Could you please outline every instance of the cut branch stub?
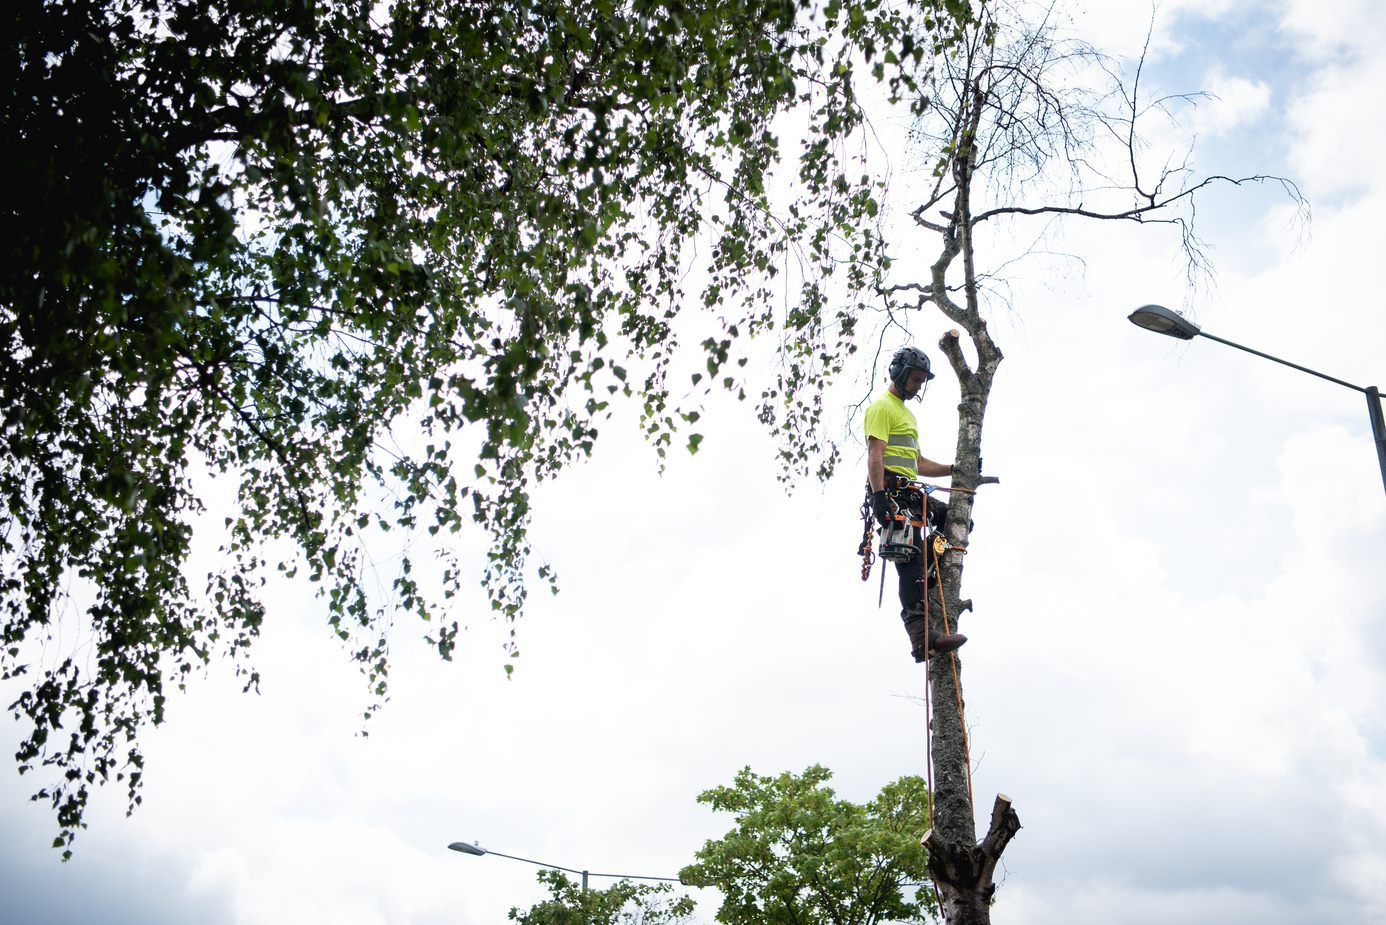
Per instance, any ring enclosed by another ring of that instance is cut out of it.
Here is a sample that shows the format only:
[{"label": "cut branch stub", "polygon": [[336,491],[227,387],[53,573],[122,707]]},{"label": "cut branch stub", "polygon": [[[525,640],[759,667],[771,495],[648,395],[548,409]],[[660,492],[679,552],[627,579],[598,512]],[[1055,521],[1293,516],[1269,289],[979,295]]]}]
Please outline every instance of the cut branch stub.
[{"label": "cut branch stub", "polygon": [[944,355],[948,359],[958,378],[961,389],[965,395],[975,390],[977,385],[976,377],[962,353],[960,345],[960,333],[956,328],[948,332],[940,339],[939,346]]},{"label": "cut branch stub", "polygon": [[931,828],[920,841],[929,853],[929,868],[934,881],[947,897],[956,899],[959,893],[976,897],[989,901],[996,888],[993,878],[995,869],[1005,848],[1022,827],[1009,797],[998,793],[993,809],[988,832],[985,838],[975,845],[954,846],[945,844]]},{"label": "cut branch stub", "polygon": [[[991,880],[996,865],[1009,842],[1020,831],[1021,825],[1009,797],[1004,794],[998,794],[995,801],[989,827],[988,833],[979,846],[983,860],[983,873],[987,881]],[[995,884],[989,884],[989,889],[994,890]]]}]

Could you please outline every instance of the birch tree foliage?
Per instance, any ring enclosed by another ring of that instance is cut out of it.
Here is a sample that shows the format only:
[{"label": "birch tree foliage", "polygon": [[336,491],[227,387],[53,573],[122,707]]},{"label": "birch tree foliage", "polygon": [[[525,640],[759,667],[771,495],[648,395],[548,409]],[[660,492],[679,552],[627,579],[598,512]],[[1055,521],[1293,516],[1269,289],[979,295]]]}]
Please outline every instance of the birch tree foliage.
[{"label": "birch tree foliage", "polygon": [[[945,46],[966,5],[950,0],[898,4],[737,0],[398,0],[394,2],[151,0],[22,0],[6,5],[0,107],[9,159],[0,177],[4,259],[0,275],[0,495],[0,670],[26,733],[15,755],[21,772],[41,768],[65,849],[81,825],[90,787],[117,778],[139,803],[141,727],[163,720],[170,692],[214,658],[232,657],[251,688],[259,679],[247,654],[266,616],[265,578],[279,571],[319,588],[331,627],[366,673],[377,703],[387,693],[387,627],[398,613],[418,616],[444,659],[458,643],[457,594],[480,581],[499,617],[512,622],[525,602],[529,486],[590,452],[613,400],[637,401],[648,437],[662,457],[696,420],[699,399],[715,388],[757,398],[762,419],[781,432],[786,472],[830,471],[834,456],[814,435],[824,383],[852,351],[853,321],[880,254],[872,223],[880,191],[851,155],[862,121],[854,87],[864,76],[908,97],[916,68]],[[185,566],[207,510],[198,468],[235,491],[214,571],[195,575]],[[742,369],[746,338],[773,332],[781,359],[779,375],[756,387]],[[722,333],[685,345],[674,334],[680,312],[702,310]],[[376,575],[362,548],[388,534],[401,552],[393,575]],[[466,569],[455,548],[475,535],[489,548],[484,568]],[[795,191],[773,210],[768,187],[782,161]],[[776,119],[793,113],[808,129],[792,146],[776,135]],[[420,582],[415,562],[441,555],[441,580]],[[674,359],[700,367],[692,382],[670,380]]]}]

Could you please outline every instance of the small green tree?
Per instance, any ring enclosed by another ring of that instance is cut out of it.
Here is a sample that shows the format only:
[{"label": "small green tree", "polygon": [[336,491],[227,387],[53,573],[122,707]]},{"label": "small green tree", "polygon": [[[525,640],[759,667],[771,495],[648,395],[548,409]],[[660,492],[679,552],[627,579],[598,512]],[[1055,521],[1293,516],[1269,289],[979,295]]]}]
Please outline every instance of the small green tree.
[{"label": "small green tree", "polygon": [[686,896],[671,896],[672,888],[667,884],[652,886],[621,880],[606,889],[587,889],[573,883],[561,872],[554,870],[541,870],[537,877],[549,890],[551,898],[542,901],[523,911],[514,906],[507,917],[520,925],[674,925],[687,921],[694,908],[694,901]]},{"label": "small green tree", "polygon": [[[734,784],[705,791],[698,801],[735,816],[735,825],[723,838],[707,842],[697,854],[697,862],[679,872],[685,884],[718,888],[725,897],[715,919],[725,925],[872,925],[879,922],[923,922],[934,915],[933,895],[926,883],[928,857],[919,838],[929,828],[930,800],[926,783],[919,776],[905,776],[885,787],[866,805],[838,799],[827,785],[832,772],[815,764],[800,775],[785,772],[776,777],[757,776],[747,767],[737,774]],[[912,898],[904,891],[914,883]]]}]

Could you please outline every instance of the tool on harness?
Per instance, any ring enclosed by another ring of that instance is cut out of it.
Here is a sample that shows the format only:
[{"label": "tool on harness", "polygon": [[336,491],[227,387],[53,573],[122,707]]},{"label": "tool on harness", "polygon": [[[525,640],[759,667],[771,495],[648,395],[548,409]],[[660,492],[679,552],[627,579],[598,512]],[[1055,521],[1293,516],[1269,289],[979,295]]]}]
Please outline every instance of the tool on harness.
[{"label": "tool on harness", "polygon": [[[863,581],[867,580],[877,554],[884,560],[894,562],[907,562],[913,557],[917,548],[915,543],[916,531],[924,529],[930,520],[946,515],[946,507],[928,496],[934,487],[892,476],[887,479],[893,490],[872,491],[868,483],[861,508],[863,535],[857,551],[863,560],[861,575]],[[877,552],[873,552],[872,531],[879,524],[879,542]],[[896,492],[908,493],[904,504],[895,496]],[[913,508],[929,512],[922,516],[914,517]],[[882,597],[884,584],[884,571],[882,577]]]},{"label": "tool on harness", "polygon": [[908,517],[904,511],[900,511],[883,525],[880,533],[879,554],[882,559],[894,562],[907,562],[914,556],[915,550],[914,539],[917,522]]},{"label": "tool on harness", "polygon": [[[924,526],[922,522],[910,516],[907,506],[902,505],[885,490],[873,492],[868,484],[866,488],[866,496],[862,504],[863,536],[857,552],[863,559],[861,575],[864,582],[868,578],[877,553],[873,551],[873,528],[879,524],[879,558],[897,563],[907,561],[915,554],[914,531]],[[882,595],[884,584],[884,571],[882,577]]]},{"label": "tool on harness", "polygon": [[887,484],[895,491],[877,493],[891,496],[892,514],[881,526],[880,557],[895,562],[906,562],[912,559],[918,547],[916,540],[929,525],[940,527],[947,513],[947,506],[931,496],[936,487],[899,477],[887,476]]}]

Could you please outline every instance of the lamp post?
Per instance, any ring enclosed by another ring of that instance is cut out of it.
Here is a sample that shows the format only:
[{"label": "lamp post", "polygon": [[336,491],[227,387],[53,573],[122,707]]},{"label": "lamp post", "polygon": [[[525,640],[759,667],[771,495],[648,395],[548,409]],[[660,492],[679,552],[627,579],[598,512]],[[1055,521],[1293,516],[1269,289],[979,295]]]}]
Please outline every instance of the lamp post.
[{"label": "lamp post", "polygon": [[1133,324],[1150,331],[1183,340],[1189,340],[1201,336],[1292,368],[1362,393],[1366,396],[1371,427],[1383,480],[1383,487],[1386,487],[1386,425],[1384,421],[1380,393],[1376,386],[1362,387],[1202,331],[1200,327],[1176,312],[1159,305],[1141,306],[1128,317]]},{"label": "lamp post", "polygon": [[621,879],[671,882],[682,883],[681,879],[674,877],[645,876],[614,873],[593,873],[586,870],[578,870],[548,863],[502,853],[484,848],[475,843],[470,844],[458,841],[448,845],[449,849],[465,854],[475,856],[494,855],[527,863],[549,869],[580,875],[582,891],[587,892],[589,877],[601,877]]}]

